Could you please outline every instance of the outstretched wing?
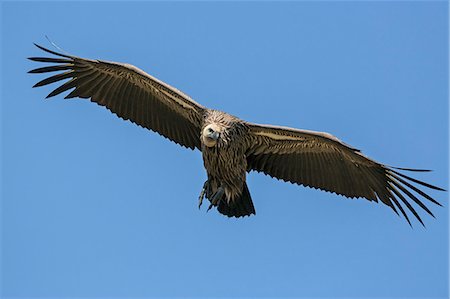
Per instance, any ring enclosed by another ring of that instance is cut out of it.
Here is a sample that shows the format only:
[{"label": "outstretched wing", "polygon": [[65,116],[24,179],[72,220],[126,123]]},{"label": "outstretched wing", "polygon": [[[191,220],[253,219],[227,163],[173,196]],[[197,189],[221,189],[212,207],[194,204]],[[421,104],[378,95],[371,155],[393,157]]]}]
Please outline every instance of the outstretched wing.
[{"label": "outstretched wing", "polygon": [[188,96],[176,89],[153,77],[132,65],[98,60],[91,60],[55,52],[35,44],[39,48],[46,52],[59,56],[58,58],[38,57],[31,57],[30,60],[54,64],[32,70],[28,73],[44,73],[62,71],[57,74],[47,78],[37,83],[32,87],[38,87],[66,79],[70,79],[58,87],[47,96],[47,98],[57,95],[67,90],[74,89],[64,98],[88,98],[93,102],[105,107],[124,120],[129,120],[143,127],[156,132],[165,137],[181,145],[192,149],[201,147],[199,137],[202,119],[205,108],[194,101]]},{"label": "outstretched wing", "polygon": [[433,217],[432,213],[419,198],[422,197],[440,206],[437,201],[412,184],[411,182],[434,189],[443,191],[445,190],[402,174],[397,170],[420,171],[427,171],[390,167],[376,162],[361,154],[359,150],[352,148],[330,134],[275,126],[252,124],[248,124],[249,129],[247,157],[249,170],[254,170],[288,182],[319,189],[352,198],[365,198],[371,201],[381,201],[390,207],[398,214],[396,206],[411,226],[410,220],[399,201],[403,203],[423,225],[422,220],[410,202],[411,200]]}]

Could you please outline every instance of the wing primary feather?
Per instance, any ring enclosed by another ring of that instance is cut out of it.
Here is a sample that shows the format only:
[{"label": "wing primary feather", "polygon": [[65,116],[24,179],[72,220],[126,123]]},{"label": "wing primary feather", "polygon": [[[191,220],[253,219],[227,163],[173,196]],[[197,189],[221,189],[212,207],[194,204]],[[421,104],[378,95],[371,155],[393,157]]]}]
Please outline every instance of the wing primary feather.
[{"label": "wing primary feather", "polygon": [[72,70],[66,72],[58,74],[55,75],[44,79],[36,83],[33,87],[33,88],[43,86],[66,79],[73,77],[74,73]]},{"label": "wing primary feather", "polygon": [[94,70],[96,69],[96,65],[98,65],[98,62],[94,61],[85,61],[81,59],[77,59],[72,62],[74,66],[74,69],[78,72],[85,72],[88,70]]},{"label": "wing primary feather", "polygon": [[[364,167],[360,168],[360,169],[362,173],[367,180],[369,184],[368,185],[368,189],[370,189],[371,196],[372,197],[367,199],[377,201],[377,197],[376,192],[373,191],[375,190],[379,190],[379,189],[383,190],[383,186],[378,182],[374,176],[374,174],[368,169]],[[392,207],[392,204],[389,199],[387,202],[386,202],[380,198],[381,201],[387,205]]]},{"label": "wing primary feather", "polygon": [[[387,200],[390,204],[391,205],[387,205],[399,216],[400,216],[397,210],[398,209],[396,209],[394,204],[392,204],[392,202],[388,197],[388,200]],[[381,199],[380,197],[380,201],[385,202]]]},{"label": "wing primary feather", "polygon": [[386,170],[380,165],[379,165],[375,168],[371,168],[371,173],[372,173],[377,184],[377,189],[376,191],[378,195],[382,195],[384,199],[383,202],[387,204],[388,206],[390,202],[392,205],[391,198],[391,191],[390,193],[388,183],[388,179],[386,176]]},{"label": "wing primary feather", "polygon": [[385,189],[381,189],[376,191],[375,191],[379,200],[383,202],[385,204],[391,207],[394,207],[392,203],[391,196],[389,191]]},{"label": "wing primary feather", "polygon": [[98,73],[92,72],[93,73],[88,73],[85,75],[76,78],[79,80],[79,84],[77,88],[79,96],[79,97],[86,98],[90,98],[92,95],[94,89],[97,85],[99,80],[98,80],[102,75],[102,73]]},{"label": "wing primary feather", "polygon": [[29,57],[28,59],[33,61],[40,62],[57,63],[71,63],[72,61],[73,60],[65,59],[56,58],[44,57]]},{"label": "wing primary feather", "polygon": [[96,72],[92,67],[86,66],[83,65],[82,67],[74,66],[73,69],[74,70],[76,74],[75,76],[80,79],[81,79],[88,76],[92,76],[97,73],[97,74],[102,75],[102,72]]},{"label": "wing primary feather", "polygon": [[422,226],[426,227],[425,226],[422,220],[414,208],[402,194],[398,191],[396,187],[391,184],[393,183],[389,183],[390,189],[390,190],[394,192],[397,196],[407,207],[414,215],[422,225]]},{"label": "wing primary feather", "polygon": [[405,194],[409,197],[424,210],[430,215],[434,218],[436,218],[435,217],[431,211],[413,194],[394,179],[392,177],[391,181],[393,184]]},{"label": "wing primary feather", "polygon": [[416,183],[427,187],[433,189],[441,191],[446,191],[446,190],[441,188],[424,182],[413,178],[405,175],[401,173],[391,169],[390,171],[391,171],[400,176]]},{"label": "wing primary feather", "polygon": [[58,56],[62,57],[71,58],[71,59],[74,58],[73,56],[62,54],[48,49],[35,43],[34,44],[35,46],[44,51],[55,55]]},{"label": "wing primary feather", "polygon": [[409,168],[405,168],[395,167],[389,166],[389,168],[391,168],[401,170],[415,172],[430,172],[433,170],[423,169],[419,169]]},{"label": "wing primary feather", "polygon": [[48,94],[46,98],[49,98],[57,95],[65,91],[75,87],[77,83],[75,79],[73,79],[69,81],[60,86],[54,90],[49,94]]},{"label": "wing primary feather", "polygon": [[402,214],[405,218],[410,226],[411,228],[412,226],[412,225],[409,219],[409,218],[403,208],[395,197],[391,193],[390,199],[391,197],[391,199],[401,212]]},{"label": "wing primary feather", "polygon": [[422,196],[426,198],[432,202],[440,206],[442,206],[442,205],[430,196],[421,190],[411,184],[405,180],[396,175],[392,173],[390,175],[400,182],[401,183],[405,185]]},{"label": "wing primary feather", "polygon": [[69,99],[77,97],[79,97],[79,88],[77,87],[68,94],[63,98],[65,99]]},{"label": "wing primary feather", "polygon": [[375,191],[379,199],[385,204],[389,206],[395,210],[395,208],[393,204],[392,205],[391,196],[389,191],[387,188],[387,180],[385,175],[384,170],[380,171],[373,171],[373,168],[371,171],[367,170],[367,172],[370,172],[375,189],[376,187]]},{"label": "wing primary feather", "polygon": [[73,64],[66,64],[62,65],[59,65],[49,66],[38,68],[28,71],[28,73],[42,73],[59,71],[64,70],[69,70],[73,68]]},{"label": "wing primary feather", "polygon": [[[94,77],[85,77],[82,79],[83,83],[83,85],[85,85],[89,86],[89,95],[92,97],[96,95],[98,95],[98,93],[101,88],[110,78],[111,77],[101,72],[100,72]],[[95,74],[95,73],[96,72],[92,73]]]}]

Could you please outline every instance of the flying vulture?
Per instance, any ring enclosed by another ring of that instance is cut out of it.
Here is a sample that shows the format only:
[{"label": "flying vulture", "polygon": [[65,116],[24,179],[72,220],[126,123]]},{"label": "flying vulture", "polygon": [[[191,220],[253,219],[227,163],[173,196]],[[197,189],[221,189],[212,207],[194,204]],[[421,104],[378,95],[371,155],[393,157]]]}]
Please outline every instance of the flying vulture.
[{"label": "flying vulture", "polygon": [[250,123],[224,112],[207,108],[197,103],[184,93],[148,74],[133,65],[99,60],[93,60],[56,52],[35,44],[40,49],[57,57],[30,57],[33,61],[53,64],[34,69],[28,73],[41,73],[58,72],[57,74],[44,79],[32,87],[37,87],[69,79],[50,93],[47,99],[66,91],[71,90],[64,98],[84,98],[105,107],[118,116],[157,133],[184,147],[201,150],[207,177],[199,197],[199,208],[205,195],[210,202],[209,208],[216,207],[219,212],[229,217],[242,217],[256,213],[246,181],[247,172],[256,171],[287,182],[314,188],[351,198],[364,198],[370,201],[381,202],[388,206],[399,216],[399,210],[411,226],[405,207],[423,224],[422,220],[413,206],[412,202],[434,217],[423,201],[423,198],[439,206],[441,204],[420,189],[418,185],[437,190],[445,190],[406,175],[402,171],[428,171],[424,170],[391,167],[377,162],[365,156],[358,150],[344,143],[336,137],[326,133],[284,127]]}]

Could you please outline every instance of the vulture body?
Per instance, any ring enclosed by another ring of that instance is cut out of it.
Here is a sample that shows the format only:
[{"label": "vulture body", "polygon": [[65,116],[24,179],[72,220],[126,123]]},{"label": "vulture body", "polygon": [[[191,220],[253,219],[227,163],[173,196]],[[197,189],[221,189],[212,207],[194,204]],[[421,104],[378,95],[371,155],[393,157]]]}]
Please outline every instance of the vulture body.
[{"label": "vulture body", "polygon": [[42,86],[68,79],[48,95],[47,98],[71,90],[64,98],[85,98],[107,108],[121,118],[158,133],[176,143],[187,148],[201,150],[207,177],[199,198],[199,207],[205,195],[210,202],[209,209],[215,205],[219,212],[230,217],[238,217],[256,214],[246,180],[246,174],[253,170],[292,183],[319,189],[352,198],[364,198],[370,201],[381,202],[388,206],[399,216],[399,211],[411,225],[406,209],[410,211],[423,226],[423,221],[411,203],[413,203],[434,217],[423,201],[423,198],[435,204],[440,205],[437,201],[419,188],[419,186],[439,190],[443,189],[405,175],[402,171],[427,171],[423,170],[390,167],[372,160],[330,134],[284,127],[253,124],[226,113],[204,107],[180,91],[129,64],[87,59],[60,53],[35,45],[40,49],[58,57],[31,57],[29,60],[53,64],[31,70],[30,73],[60,72],[37,83],[32,87]]}]

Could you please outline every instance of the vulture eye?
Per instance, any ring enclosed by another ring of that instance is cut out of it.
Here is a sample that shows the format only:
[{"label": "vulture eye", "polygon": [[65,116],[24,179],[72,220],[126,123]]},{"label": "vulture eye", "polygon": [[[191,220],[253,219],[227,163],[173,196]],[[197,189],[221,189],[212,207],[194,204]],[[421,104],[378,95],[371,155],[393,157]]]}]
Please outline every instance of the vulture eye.
[{"label": "vulture eye", "polygon": [[209,128],[208,129],[209,134],[210,133],[214,132],[213,129]]}]

